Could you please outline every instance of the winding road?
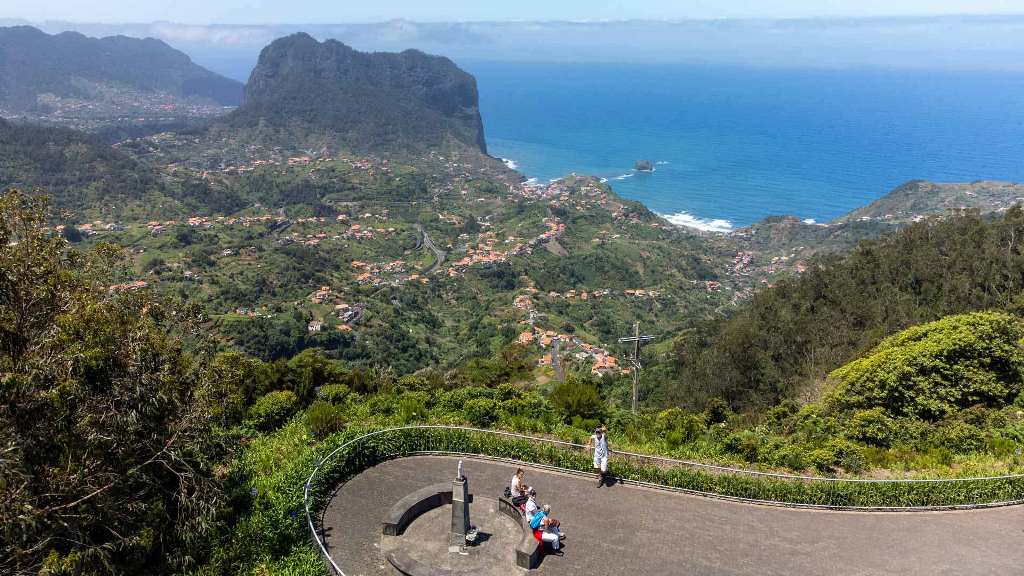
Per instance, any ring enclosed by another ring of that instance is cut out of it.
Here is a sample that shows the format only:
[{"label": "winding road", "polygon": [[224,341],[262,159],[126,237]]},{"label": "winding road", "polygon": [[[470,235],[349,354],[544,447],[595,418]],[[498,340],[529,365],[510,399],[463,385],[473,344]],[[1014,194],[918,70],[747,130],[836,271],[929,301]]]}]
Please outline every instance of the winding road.
[{"label": "winding road", "polygon": [[[552,515],[561,520],[567,539],[563,556],[546,556],[535,573],[555,575],[836,575],[1024,575],[1024,507],[948,512],[834,512],[753,505],[626,485],[597,488],[594,478],[527,468],[526,482],[537,488],[541,501],[552,504]],[[398,499],[423,486],[453,478],[458,460],[450,457],[420,456],[389,461],[368,469],[336,490],[323,514],[324,537],[329,553],[349,576],[390,574],[380,554],[381,518]],[[472,493],[499,496],[515,470],[513,465],[466,457],[465,466]],[[510,565],[508,574],[525,574]]]},{"label": "winding road", "polygon": [[552,357],[552,366],[555,372],[556,377],[559,382],[564,382],[565,380],[563,369],[560,362],[560,348],[561,340],[559,336],[552,339],[553,346]]},{"label": "winding road", "polygon": [[417,223],[415,226],[418,231],[422,234],[422,239],[423,245],[433,252],[435,259],[434,263],[422,274],[428,275],[439,269],[446,259],[447,253],[436,246],[422,225]]}]

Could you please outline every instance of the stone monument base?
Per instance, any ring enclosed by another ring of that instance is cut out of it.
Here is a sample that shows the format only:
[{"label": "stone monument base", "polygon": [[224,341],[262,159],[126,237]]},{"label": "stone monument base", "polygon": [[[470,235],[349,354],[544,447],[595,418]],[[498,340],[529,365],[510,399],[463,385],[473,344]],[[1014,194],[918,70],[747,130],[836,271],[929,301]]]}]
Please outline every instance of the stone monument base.
[{"label": "stone monument base", "polygon": [[393,573],[409,576],[471,575],[490,576],[507,575],[515,567],[515,548],[522,534],[521,526],[499,511],[497,499],[474,496],[472,508],[473,523],[478,529],[477,542],[462,548],[463,553],[453,554],[449,552],[449,532],[452,515],[452,505],[444,505],[425,512],[410,523],[401,536],[382,535],[381,550],[385,563],[390,565]]}]

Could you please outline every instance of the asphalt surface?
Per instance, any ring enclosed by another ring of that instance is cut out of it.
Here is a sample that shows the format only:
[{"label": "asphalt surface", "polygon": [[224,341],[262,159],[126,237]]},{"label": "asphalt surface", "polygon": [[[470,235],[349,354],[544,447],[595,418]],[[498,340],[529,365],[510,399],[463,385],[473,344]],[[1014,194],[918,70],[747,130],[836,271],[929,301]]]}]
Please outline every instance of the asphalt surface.
[{"label": "asphalt surface", "polygon": [[[841,574],[846,575],[1024,575],[1024,507],[1012,507],[972,511],[901,513],[833,512],[752,505],[624,485],[597,487],[596,479],[527,469],[526,482],[538,490],[540,502],[552,504],[552,516],[559,519],[568,538],[562,556],[545,555],[537,574],[565,575],[672,574],[749,575]],[[417,488],[454,478],[457,459],[445,457],[413,457],[387,462],[367,470],[338,489],[324,512],[325,539],[332,557],[348,576],[390,574],[380,553],[382,517],[395,502]],[[513,475],[514,466],[469,458],[464,461],[471,492],[496,498]],[[507,574],[520,574],[524,571],[508,565]]]},{"label": "asphalt surface", "polygon": [[415,227],[422,235],[422,244],[434,254],[435,261],[427,270],[422,273],[425,275],[429,275],[441,267],[446,259],[447,253],[436,246],[422,225],[416,223]]},{"label": "asphalt surface", "polygon": [[453,554],[448,551],[449,541],[448,531],[451,525],[451,506],[447,505],[428,511],[420,516],[409,525],[401,536],[382,536],[381,546],[382,552],[402,552],[423,565],[473,576],[505,576],[515,561],[515,547],[522,537],[521,525],[499,511],[498,500],[477,495],[471,507],[472,521],[479,529],[480,544],[467,549],[466,554]]}]

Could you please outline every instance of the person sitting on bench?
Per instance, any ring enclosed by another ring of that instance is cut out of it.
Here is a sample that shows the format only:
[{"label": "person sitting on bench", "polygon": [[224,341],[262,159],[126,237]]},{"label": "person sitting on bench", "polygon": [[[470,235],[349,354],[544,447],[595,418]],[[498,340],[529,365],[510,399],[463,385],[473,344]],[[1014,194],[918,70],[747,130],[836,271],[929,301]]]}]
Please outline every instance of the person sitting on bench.
[{"label": "person sitting on bench", "polygon": [[511,500],[512,504],[519,507],[521,511],[528,500],[528,492],[530,488],[523,482],[524,472],[522,468],[518,468],[511,480],[510,486]]},{"label": "person sitting on bench", "polygon": [[546,504],[533,516],[530,525],[534,531],[534,535],[539,541],[551,544],[553,550],[557,551],[560,547],[560,542],[565,536],[561,533],[559,521],[550,517],[550,505]]},{"label": "person sitting on bench", "polygon": [[534,515],[538,512],[540,508],[536,501],[536,490],[531,487],[528,492],[528,499],[524,507],[524,512],[527,522],[531,521]]}]

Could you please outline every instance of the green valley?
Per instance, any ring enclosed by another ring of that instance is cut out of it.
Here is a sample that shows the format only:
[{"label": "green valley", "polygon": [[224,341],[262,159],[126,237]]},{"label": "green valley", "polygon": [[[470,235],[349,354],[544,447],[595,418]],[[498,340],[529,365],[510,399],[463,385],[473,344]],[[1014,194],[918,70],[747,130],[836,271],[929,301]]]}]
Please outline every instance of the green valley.
[{"label": "green valley", "polygon": [[[882,507],[992,504],[1024,498],[1024,482],[917,485],[836,483],[828,494],[784,474],[814,475],[821,479],[931,479],[1024,473],[1024,244],[1024,186],[1008,183],[935,184],[916,180],[833,222],[818,224],[780,215],[725,235],[675,226],[638,202],[624,199],[599,178],[576,175],[536,184],[487,154],[474,79],[446,59],[413,51],[371,54],[297,33],[265,48],[237,109],[158,128],[89,117],[85,131],[0,119],[0,338],[0,573],[20,574],[321,575],[324,563],[310,541],[303,509],[304,483],[325,455],[363,433],[419,424],[469,426],[582,444],[600,423],[608,426],[614,450],[698,461],[692,468],[615,462],[611,473],[678,489],[791,504]],[[590,472],[586,459],[561,448],[547,450],[506,439],[469,443],[466,451]],[[176,73],[152,89],[219,102],[233,84],[173,57]],[[638,411],[629,410],[634,372],[625,343],[636,322],[654,341],[643,348]],[[396,436],[373,446],[388,457],[424,448],[411,436]],[[330,470],[335,482],[378,462],[371,459]],[[143,82],[99,67],[92,81]],[[708,472],[705,463],[780,476]],[[16,102],[32,109],[33,94],[20,90]]]}]

